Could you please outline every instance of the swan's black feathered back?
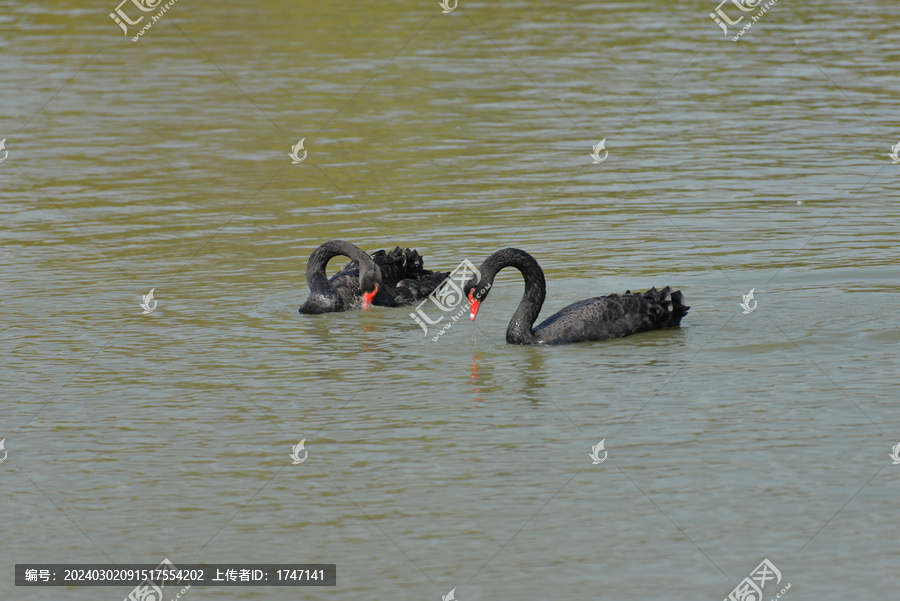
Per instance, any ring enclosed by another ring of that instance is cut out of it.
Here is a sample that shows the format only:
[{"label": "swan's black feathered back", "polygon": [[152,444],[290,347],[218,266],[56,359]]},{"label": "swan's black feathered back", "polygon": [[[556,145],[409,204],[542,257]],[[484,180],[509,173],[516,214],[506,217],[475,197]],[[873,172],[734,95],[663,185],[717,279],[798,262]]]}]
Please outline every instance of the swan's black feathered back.
[{"label": "swan's black feathered back", "polygon": [[683,294],[679,291],[672,291],[669,286],[657,291],[655,287],[642,293],[613,294],[580,301],[566,307],[546,320],[534,329],[534,341],[547,344],[555,344],[618,338],[636,333],[679,325],[689,308],[683,304]]}]

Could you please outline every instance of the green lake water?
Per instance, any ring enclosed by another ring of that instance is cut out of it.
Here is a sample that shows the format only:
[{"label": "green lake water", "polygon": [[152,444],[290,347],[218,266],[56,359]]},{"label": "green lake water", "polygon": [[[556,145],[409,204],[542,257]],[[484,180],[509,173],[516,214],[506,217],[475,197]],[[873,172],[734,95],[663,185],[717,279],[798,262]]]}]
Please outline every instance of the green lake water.
[{"label": "green lake water", "polygon": [[[0,165],[0,306],[3,353],[0,401],[0,599],[118,601],[131,587],[15,587],[16,563],[335,563],[335,588],[192,588],[181,599],[439,599],[453,588],[458,601],[598,599],[720,600],[767,557],[783,575],[762,592],[767,600],[791,583],[783,599],[884,599],[898,590],[900,468],[888,456],[900,439],[900,267],[898,241],[900,168],[888,155],[900,139],[900,32],[896,2],[777,2],[735,43],[710,18],[715,2],[467,2],[445,15],[438,2],[307,2],[179,0],[134,43],[109,16],[117,2],[0,0],[0,135],[8,155]],[[545,270],[549,290],[542,318],[583,297],[668,285],[682,290],[691,309],[681,327],[612,341],[543,348],[506,345],[504,331],[523,290],[519,273],[504,270],[474,323],[463,317],[434,342],[409,316],[410,308],[301,316],[306,258],[321,242],[345,239],[370,252],[398,245],[418,249],[430,269],[449,270],[511,245],[531,252]],[[604,138],[609,158],[596,165],[588,154]],[[307,157],[294,165],[287,153],[303,137]],[[608,458],[595,466],[588,454],[604,438]],[[309,458],[293,465],[290,449],[303,439]],[[152,288],[158,306],[144,315],[139,303]],[[752,288],[757,306],[748,314],[739,305]],[[120,6],[133,19],[144,13],[129,2]]]}]

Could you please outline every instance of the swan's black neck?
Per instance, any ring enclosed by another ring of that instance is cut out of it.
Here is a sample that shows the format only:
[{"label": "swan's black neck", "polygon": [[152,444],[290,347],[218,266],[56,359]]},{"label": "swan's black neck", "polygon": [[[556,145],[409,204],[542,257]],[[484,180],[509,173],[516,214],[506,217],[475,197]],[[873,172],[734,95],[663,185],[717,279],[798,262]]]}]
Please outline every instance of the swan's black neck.
[{"label": "swan's black neck", "polygon": [[492,287],[493,281],[498,272],[507,267],[513,267],[519,270],[524,277],[525,287],[524,293],[519,305],[509,323],[506,335],[507,342],[517,344],[528,344],[534,340],[533,325],[539,314],[546,296],[546,286],[543,271],[535,259],[527,253],[521,250],[513,248],[508,248],[496,252],[486,259],[479,269],[483,280],[480,286]]},{"label": "swan's black neck", "polygon": [[357,261],[361,268],[365,265],[374,269],[374,262],[369,255],[359,248],[348,242],[340,240],[332,240],[321,245],[312,253],[307,263],[306,274],[307,283],[311,291],[316,292],[326,290],[334,291],[326,274],[326,266],[330,259],[336,256],[344,256]]}]

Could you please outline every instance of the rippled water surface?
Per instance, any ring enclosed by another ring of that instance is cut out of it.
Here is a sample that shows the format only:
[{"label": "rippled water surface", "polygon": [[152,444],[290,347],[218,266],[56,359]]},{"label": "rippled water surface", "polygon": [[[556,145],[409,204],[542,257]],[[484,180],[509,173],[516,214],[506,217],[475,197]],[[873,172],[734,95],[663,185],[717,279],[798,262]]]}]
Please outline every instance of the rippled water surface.
[{"label": "rippled water surface", "polygon": [[[885,598],[898,590],[900,469],[888,456],[899,440],[900,323],[898,166],[888,155],[900,138],[898,11],[891,1],[801,3],[779,0],[735,43],[709,17],[715,2],[469,2],[444,15],[438,2],[253,2],[180,0],[135,43],[111,20],[115,3],[0,1],[0,133],[9,156],[0,164],[2,361],[0,599],[121,600],[131,588],[15,588],[14,563],[63,563],[336,563],[336,588],[192,588],[183,599],[438,599],[453,588],[459,601],[510,599],[722,599],[767,556],[783,575],[764,589],[766,600],[790,583],[785,599]],[[667,284],[682,290],[692,308],[682,327],[606,342],[539,348],[506,345],[503,332],[523,290],[519,273],[504,270],[474,324],[463,318],[435,342],[401,308],[305,317],[296,312],[307,292],[303,270],[311,250],[328,239],[346,239],[369,251],[399,245],[418,249],[429,268],[447,270],[512,245],[536,256],[549,279],[544,318],[576,299]],[[609,159],[593,165],[590,148],[605,137]],[[603,438],[609,459],[593,466],[588,452]],[[294,166],[287,152],[302,137],[308,156]],[[304,438],[308,460],[293,466],[290,448]],[[159,307],[145,316],[138,304],[152,287]],[[757,307],[745,315],[739,302],[753,288]]]}]

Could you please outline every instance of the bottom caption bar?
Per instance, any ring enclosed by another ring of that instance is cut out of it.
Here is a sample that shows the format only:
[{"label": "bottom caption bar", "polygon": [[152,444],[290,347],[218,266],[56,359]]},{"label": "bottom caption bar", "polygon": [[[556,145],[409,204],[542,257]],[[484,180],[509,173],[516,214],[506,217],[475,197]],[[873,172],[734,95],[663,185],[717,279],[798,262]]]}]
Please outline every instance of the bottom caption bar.
[{"label": "bottom caption bar", "polygon": [[15,586],[142,586],[146,589],[160,591],[163,587],[204,586],[336,586],[336,564],[183,564],[177,567],[167,559],[159,564],[15,564]]}]

